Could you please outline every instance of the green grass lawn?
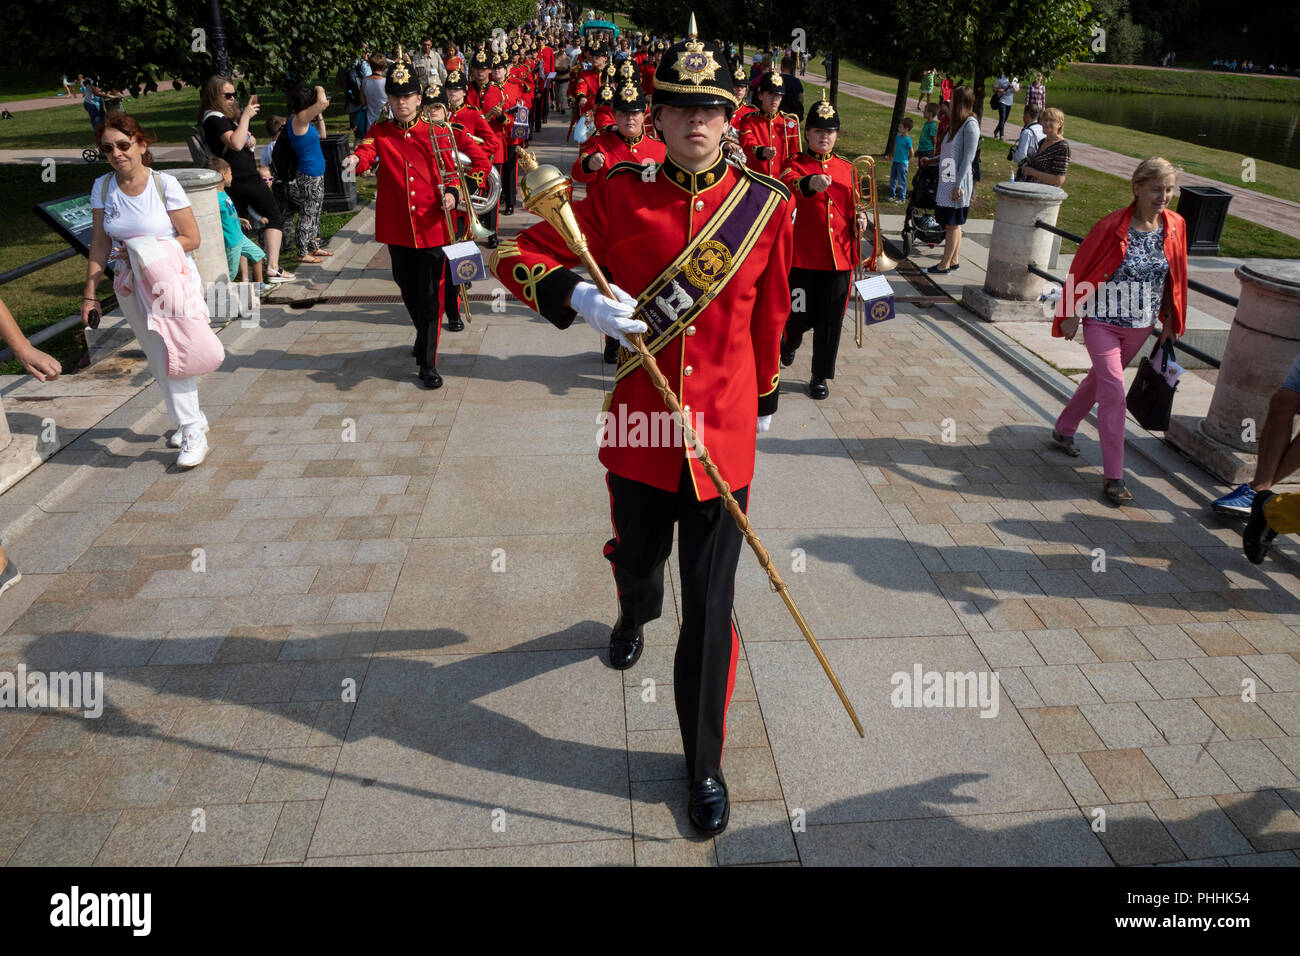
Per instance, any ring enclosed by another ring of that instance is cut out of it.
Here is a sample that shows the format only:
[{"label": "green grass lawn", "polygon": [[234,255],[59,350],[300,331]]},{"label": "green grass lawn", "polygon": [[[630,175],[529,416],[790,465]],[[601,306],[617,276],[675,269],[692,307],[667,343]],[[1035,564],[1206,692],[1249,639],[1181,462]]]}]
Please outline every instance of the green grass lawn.
[{"label": "green grass lawn", "polygon": [[[1131,202],[1132,193],[1128,180],[1079,166],[1071,166],[1064,188],[1069,197],[1062,206],[1058,221],[1060,228],[1083,235],[1103,216]],[[882,154],[891,115],[890,109],[854,97],[841,95],[839,105],[843,126],[836,148],[837,154],[850,159],[862,153],[873,153],[877,162],[877,192],[882,195],[887,191],[889,164]],[[1220,242],[1222,255],[1233,257],[1300,258],[1300,240],[1229,215]],[[976,185],[976,195],[970,214],[970,218],[992,218],[994,214],[993,183],[1011,179],[1014,165],[1006,159],[1008,145],[986,137],[982,140],[981,155],[982,180]],[[805,103],[820,96],[821,86],[808,82]],[[884,204],[884,211],[902,211],[903,207]],[[1066,252],[1074,248],[1066,242]]]}]

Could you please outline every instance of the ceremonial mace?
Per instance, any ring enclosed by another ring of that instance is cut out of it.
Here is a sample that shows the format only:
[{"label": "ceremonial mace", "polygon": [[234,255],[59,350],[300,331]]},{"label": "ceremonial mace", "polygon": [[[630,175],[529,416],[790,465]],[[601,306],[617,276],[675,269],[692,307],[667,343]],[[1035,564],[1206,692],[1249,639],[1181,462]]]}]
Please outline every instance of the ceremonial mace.
[{"label": "ceremonial mace", "polygon": [[[767,575],[772,588],[778,592],[816,656],[861,737],[865,737],[863,728],[834,671],[788,591],[788,587],[776,570],[769,554],[762,544],[696,432],[689,424],[677,397],[638,332],[627,336],[673,417],[680,422],[685,437]],[[524,207],[551,224],[565,241],[568,247],[584,264],[603,295],[611,299],[617,299],[591,253],[570,205],[570,181],[554,165],[539,166],[535,156],[521,147],[516,147],[520,167],[525,173],[521,181]]]}]

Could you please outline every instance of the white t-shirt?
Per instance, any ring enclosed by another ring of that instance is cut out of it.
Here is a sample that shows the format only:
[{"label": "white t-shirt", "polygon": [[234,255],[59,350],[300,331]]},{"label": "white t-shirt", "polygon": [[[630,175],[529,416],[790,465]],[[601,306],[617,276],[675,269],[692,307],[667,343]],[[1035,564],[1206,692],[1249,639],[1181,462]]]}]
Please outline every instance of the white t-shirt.
[{"label": "white t-shirt", "polygon": [[[91,190],[91,209],[104,208],[104,229],[111,239],[120,240],[142,236],[174,238],[177,233],[168,215],[169,211],[190,207],[191,203],[179,181],[167,172],[158,172],[165,196],[165,204],[153,182],[149,180],[143,193],[137,196],[127,196],[118,189],[115,173],[109,173],[95,180]],[[108,186],[104,201],[100,200],[103,180],[108,180]]]}]

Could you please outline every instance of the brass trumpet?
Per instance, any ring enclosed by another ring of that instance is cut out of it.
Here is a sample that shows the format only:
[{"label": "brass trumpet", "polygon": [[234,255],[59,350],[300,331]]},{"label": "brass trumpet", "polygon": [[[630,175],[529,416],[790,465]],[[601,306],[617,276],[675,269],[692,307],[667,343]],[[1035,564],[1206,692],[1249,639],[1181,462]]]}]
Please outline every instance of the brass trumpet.
[{"label": "brass trumpet", "polygon": [[[883,253],[879,222],[879,211],[874,156],[863,154],[852,159],[854,191],[853,245],[854,255],[853,278],[854,284],[864,278],[866,272],[882,273],[894,270],[898,264]],[[868,213],[867,206],[864,202],[861,181],[864,176],[869,182],[870,219],[873,233],[872,253],[861,259],[861,246],[863,237],[858,222],[858,216]],[[861,298],[855,292],[853,296],[855,324],[854,342],[859,348],[863,347],[864,319]]]}]

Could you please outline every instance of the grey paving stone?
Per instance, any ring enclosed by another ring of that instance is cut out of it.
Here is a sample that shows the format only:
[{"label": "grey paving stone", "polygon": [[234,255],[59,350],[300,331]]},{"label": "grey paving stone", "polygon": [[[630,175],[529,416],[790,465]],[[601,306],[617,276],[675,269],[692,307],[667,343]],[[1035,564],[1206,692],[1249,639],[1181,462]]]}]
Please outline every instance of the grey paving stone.
[{"label": "grey paving stone", "polygon": [[1236,789],[1234,783],[1218,766],[1200,744],[1175,745],[1143,747],[1143,751],[1178,797],[1194,797],[1231,792]]},{"label": "grey paving stone", "polygon": [[323,800],[339,753],[338,747],[319,747],[302,749],[272,750],[266,751],[248,800],[252,802]]},{"label": "grey paving stone", "polygon": [[[583,651],[534,651],[463,657],[378,658],[371,662],[313,839],[309,856],[527,844],[630,834],[628,757],[621,676]],[[493,830],[493,810],[504,810],[504,831]]]},{"label": "grey paving stone", "polygon": [[1213,798],[1206,796],[1172,800],[1151,802],[1150,806],[1190,860],[1200,860],[1235,854],[1252,853],[1251,845],[1232,823]]},{"label": "grey paving stone", "polygon": [[40,816],[28,832],[24,840],[10,856],[7,862],[7,866],[88,866],[92,864],[116,824],[121,811],[107,810],[87,813],[51,813]]},{"label": "grey paving stone", "polygon": [[977,860],[992,866],[1108,866],[1112,863],[1076,807],[1071,809],[828,825],[809,825],[806,832],[794,833],[800,859],[805,866],[964,866]]},{"label": "grey paving stone", "polygon": [[[1100,661],[1150,661],[1151,655],[1137,638],[1133,636],[1131,629],[1124,627],[1079,628],[1080,635]],[[1091,605],[1084,605],[1086,610]]]},{"label": "grey paving stone", "polygon": [[1080,665],[1080,669],[1093,685],[1105,702],[1155,700],[1160,696],[1131,662],[1110,662]]},{"label": "grey paving stone", "polygon": [[779,800],[768,801],[732,802],[728,828],[715,838],[719,865],[745,865],[770,862],[795,861],[799,859],[784,803]]},{"label": "grey paving stone", "polygon": [[1283,851],[1269,852],[1235,856],[1226,858],[1227,865],[1232,867],[1247,866],[1265,866],[1294,867],[1300,864],[1300,860],[1295,851]]},{"label": "grey paving stone", "polygon": [[1002,667],[998,669],[1001,689],[1018,709],[1045,706],[1043,700],[1039,696],[1033,685],[1020,668],[1012,668]]},{"label": "grey paving stone", "polygon": [[[852,532],[771,530],[756,526],[769,553],[782,556],[778,565],[817,640],[823,643],[845,638],[912,636],[966,633],[963,627],[897,528],[872,529],[870,536]],[[742,555],[737,574],[735,607],[746,644],[770,641],[804,641],[783,602],[772,592],[766,575],[752,557]],[[804,552],[807,570],[802,573],[785,573],[796,547]]]},{"label": "grey paving stone", "polygon": [[678,722],[672,685],[668,684],[658,684],[651,688],[625,688],[625,700],[627,727],[628,731],[655,730],[678,730]]},{"label": "grey paving stone", "polygon": [[1172,624],[1161,624],[1157,625],[1137,625],[1132,628],[1134,635],[1155,659],[1181,659],[1204,658],[1204,651],[1178,627]]},{"label": "grey paving stone", "polygon": [[205,808],[205,832],[192,832],[179,861],[179,865],[210,866],[248,865],[262,862],[274,831],[281,809],[280,803],[255,803],[238,805],[214,805]]},{"label": "grey paving stone", "polygon": [[89,810],[157,807],[165,805],[191,759],[190,751],[169,749],[162,753],[133,754],[118,756],[88,803]]},{"label": "grey paving stone", "polygon": [[1038,667],[1024,667],[1023,671],[1047,706],[1079,705],[1100,702],[1100,698],[1076,665],[1053,665]]},{"label": "grey paving stone", "polygon": [[1226,735],[1230,740],[1253,739],[1284,736],[1283,732],[1258,702],[1245,702],[1238,697],[1214,697],[1198,698],[1197,703]]},{"label": "grey paving stone", "polygon": [[1300,736],[1300,693],[1289,692],[1277,694],[1260,694],[1258,699],[1259,705],[1278,726],[1287,734],[1293,736]]},{"label": "grey paving stone", "polygon": [[1206,745],[1206,749],[1220,766],[1227,772],[1239,789],[1246,791],[1252,791],[1276,787],[1292,787],[1297,785],[1297,779],[1260,740],[1243,739],[1213,742]]},{"label": "grey paving stone", "polygon": [[[982,718],[975,708],[895,708],[891,701],[894,673],[910,674],[916,661],[926,670],[964,672],[982,669],[983,659],[968,637],[831,642],[825,651],[869,733],[865,743],[858,738],[815,659],[802,647],[785,642],[749,645],[750,665],[788,807],[805,809],[809,825],[905,817],[1074,805],[1033,737],[1002,701],[996,718]],[[998,783],[1015,778],[1014,788]]]},{"label": "grey paving stone", "polygon": [[1034,647],[1022,632],[1014,631],[972,633],[973,639],[988,663],[992,668],[1031,666],[1040,665],[1044,663]]},{"label": "grey paving stone", "polygon": [[1255,681],[1258,691],[1258,677],[1237,657],[1206,657],[1187,661],[1214,690],[1215,694],[1240,696],[1243,690],[1243,680]]},{"label": "grey paving stone", "polygon": [[1300,848],[1300,816],[1293,810],[1273,791],[1263,790],[1255,792],[1220,796],[1214,799],[1256,850],[1260,852]]},{"label": "grey paving stone", "polygon": [[717,866],[718,862],[714,839],[683,838],[666,840],[654,839],[635,839],[635,857],[637,866],[661,867],[704,866]]},{"label": "grey paving stone", "polygon": [[1049,758],[1057,772],[1080,807],[1097,806],[1106,803],[1108,799],[1076,752],[1053,755]]},{"label": "grey paving stone", "polygon": [[1079,708],[1109,749],[1129,748],[1163,744],[1165,739],[1146,717],[1141,708],[1135,702],[1122,702],[1085,705]]},{"label": "grey paving stone", "polygon": [[230,753],[200,751],[195,753],[171,793],[169,802],[178,807],[205,807],[212,804],[241,803],[247,799],[262,762],[263,750],[241,750]]},{"label": "grey paving stone", "polygon": [[767,746],[742,748],[727,746],[724,750],[723,769],[728,786],[730,799],[733,804],[757,800],[782,800],[782,793],[773,758]]},{"label": "grey paving stone", "polygon": [[1189,662],[1177,660],[1144,660],[1136,663],[1137,669],[1151,686],[1164,698],[1173,699],[1211,696],[1213,692]]},{"label": "grey paving stone", "polygon": [[1025,635],[1042,657],[1044,663],[1048,665],[1093,663],[1097,661],[1097,657],[1074,629],[1055,629],[1040,631],[1028,631]]},{"label": "grey paving stone", "polygon": [[193,817],[188,809],[179,807],[169,808],[125,809],[121,814],[94,861],[97,866],[121,867],[132,866],[175,866],[190,835]]},{"label": "grey paving stone", "polygon": [[1097,834],[1106,850],[1118,865],[1127,866],[1184,860],[1184,855],[1155,814],[1147,804],[1139,802],[1110,805],[1102,808],[1106,814],[1106,828]]},{"label": "grey paving stone", "polygon": [[1199,706],[1195,700],[1140,701],[1138,705],[1169,744],[1209,743],[1214,740],[1225,740],[1226,736]]},{"label": "grey paving stone", "polygon": [[[564,535],[522,535],[493,537],[416,539],[412,544],[385,616],[380,649],[402,646],[392,643],[392,631],[409,628],[425,634],[426,653],[478,653],[521,647],[544,649],[578,648],[607,649],[610,629],[617,615],[617,595],[602,548],[609,535],[608,525],[600,534]],[[435,607],[439,629],[433,636],[446,635],[444,639],[428,641],[431,610]]]},{"label": "grey paving stone", "polygon": [[506,867],[609,866],[633,866],[633,839],[601,839],[574,843],[489,847],[483,848],[385,854],[372,854],[305,859],[304,866],[404,866],[437,867],[500,866]]}]

